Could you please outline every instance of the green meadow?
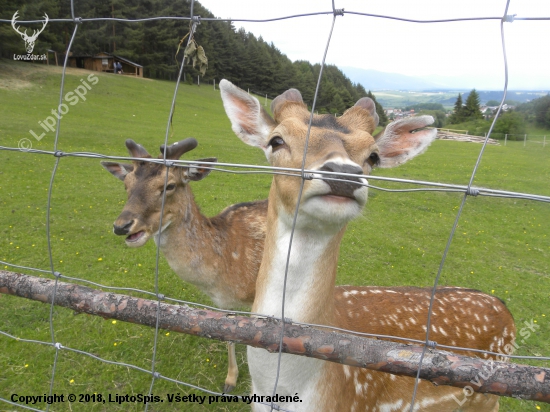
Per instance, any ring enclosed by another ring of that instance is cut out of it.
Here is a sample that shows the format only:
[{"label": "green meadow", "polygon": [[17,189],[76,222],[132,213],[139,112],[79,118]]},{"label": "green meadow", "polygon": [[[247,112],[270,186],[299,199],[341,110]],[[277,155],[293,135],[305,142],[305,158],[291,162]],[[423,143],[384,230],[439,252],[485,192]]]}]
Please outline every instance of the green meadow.
[{"label": "green meadow", "polygon": [[[550,204],[531,200],[480,196],[468,197],[442,271],[440,284],[475,288],[502,298],[513,313],[519,330],[531,321],[540,327],[521,344],[517,355],[550,356]],[[156,248],[152,241],[137,250],[126,247],[123,238],[112,234],[112,225],[127,200],[123,184],[104,170],[95,158],[61,157],[53,182],[50,217],[50,237],[53,267],[62,274],[112,286],[154,291]],[[460,193],[425,191],[391,193],[370,188],[370,200],[362,217],[350,224],[340,250],[338,284],[432,286],[464,194]],[[93,85],[86,80],[92,72],[69,68],[65,81],[65,95],[87,81],[92,88],[63,116],[56,150],[127,156],[124,141],[130,137],[156,155],[164,140],[175,83],[96,73],[98,81]],[[0,261],[48,270],[50,266],[46,228],[48,189],[56,159],[52,155],[0,150]],[[55,132],[46,132],[40,125],[58,105],[61,68],[0,60],[0,146],[17,147],[21,139],[28,139],[34,149],[54,150]],[[217,157],[220,162],[267,165],[263,152],[242,144],[232,132],[218,92],[210,85],[181,85],[170,132],[170,143],[193,135],[200,145],[183,158]],[[108,320],[56,307],[53,312],[54,341],[101,358],[151,369],[155,331],[147,327]],[[473,185],[523,193],[550,196],[550,146],[510,142],[505,146],[487,146]],[[156,370],[165,376],[221,393],[227,365],[226,345],[220,342],[160,330],[156,354]],[[75,351],[60,350],[52,392],[59,394],[148,394],[152,376],[125,366],[107,364]],[[49,346],[23,342],[0,335],[0,398],[9,399],[12,394],[33,395],[48,393],[55,351]],[[482,145],[436,140],[425,154],[396,169],[377,169],[373,175],[467,185]],[[267,197],[271,178],[265,174],[235,175],[214,170],[206,180],[191,184],[197,201],[206,216],[216,215],[230,204]],[[51,342],[49,305],[0,294],[0,331],[20,338]],[[178,279],[161,255],[159,262],[159,291],[169,297],[209,304],[209,299],[196,288]],[[53,411],[144,411],[143,404],[65,403],[52,405]],[[248,405],[163,403],[149,405],[149,411],[249,410]],[[501,411],[550,411],[550,405],[502,397]],[[206,395],[186,386],[161,379],[154,382],[153,394]],[[245,346],[238,347],[240,375],[235,394],[249,394]],[[390,189],[420,187],[371,179],[368,183]],[[1,269],[51,278],[48,274],[1,265]],[[549,367],[549,361],[513,361]],[[0,401],[0,410],[24,410]],[[38,142],[29,130],[45,135]],[[34,405],[45,410],[45,403]]]}]

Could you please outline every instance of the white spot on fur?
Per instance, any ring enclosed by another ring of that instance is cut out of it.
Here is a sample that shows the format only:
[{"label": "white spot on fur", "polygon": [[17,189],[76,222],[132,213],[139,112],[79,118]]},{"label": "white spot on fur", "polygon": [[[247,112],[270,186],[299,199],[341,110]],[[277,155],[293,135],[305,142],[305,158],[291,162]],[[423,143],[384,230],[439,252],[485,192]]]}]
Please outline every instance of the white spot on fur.
[{"label": "white spot on fur", "polygon": [[348,365],[344,365],[343,368],[344,373],[346,380],[349,380],[351,376],[350,371],[350,367]]},{"label": "white spot on fur", "polygon": [[393,403],[387,403],[380,405],[380,412],[391,412],[399,410],[401,410],[401,406],[403,405],[403,401],[404,400],[400,399]]}]

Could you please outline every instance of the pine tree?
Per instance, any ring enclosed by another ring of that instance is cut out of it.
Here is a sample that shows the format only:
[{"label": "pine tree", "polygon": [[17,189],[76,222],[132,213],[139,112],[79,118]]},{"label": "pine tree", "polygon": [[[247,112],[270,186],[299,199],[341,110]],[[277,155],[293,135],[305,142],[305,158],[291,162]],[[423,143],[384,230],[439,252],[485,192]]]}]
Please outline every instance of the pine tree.
[{"label": "pine tree", "polygon": [[450,116],[449,120],[451,124],[455,124],[463,122],[465,117],[464,114],[464,110],[462,98],[462,95],[459,93],[456,101],[454,107],[454,111],[452,115]]},{"label": "pine tree", "polygon": [[463,111],[465,119],[469,121],[474,120],[482,119],[483,116],[480,110],[480,99],[477,92],[474,88],[468,96],[465,106]]}]

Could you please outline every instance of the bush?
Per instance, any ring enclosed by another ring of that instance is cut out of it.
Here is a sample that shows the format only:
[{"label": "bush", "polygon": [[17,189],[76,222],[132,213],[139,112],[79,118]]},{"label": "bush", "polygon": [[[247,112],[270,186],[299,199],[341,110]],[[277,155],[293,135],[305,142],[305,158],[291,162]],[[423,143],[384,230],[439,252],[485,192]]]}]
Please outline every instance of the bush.
[{"label": "bush", "polygon": [[[490,136],[495,139],[504,139],[506,134],[511,135],[522,135],[526,133],[526,123],[523,114],[512,111],[501,112],[501,113]],[[476,120],[457,124],[452,126],[453,129],[467,130],[469,135],[484,136],[488,133],[493,120]]]},{"label": "bush", "polygon": [[493,131],[496,133],[507,134],[526,134],[526,125],[522,114],[512,111],[508,111],[501,114],[497,120]]}]

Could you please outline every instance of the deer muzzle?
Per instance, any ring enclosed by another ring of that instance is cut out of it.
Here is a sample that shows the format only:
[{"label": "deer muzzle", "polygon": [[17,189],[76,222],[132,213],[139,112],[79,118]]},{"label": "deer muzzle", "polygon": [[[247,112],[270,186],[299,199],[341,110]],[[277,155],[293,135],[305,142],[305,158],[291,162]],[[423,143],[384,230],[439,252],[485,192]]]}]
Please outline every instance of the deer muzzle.
[{"label": "deer muzzle", "polygon": [[318,170],[328,172],[341,173],[339,174],[330,174],[323,175],[323,180],[331,189],[330,195],[355,198],[354,194],[355,190],[361,188],[363,183],[361,178],[349,175],[362,175],[363,171],[359,166],[348,164],[340,164],[332,162],[327,162]]},{"label": "deer muzzle", "polygon": [[125,223],[121,225],[117,225],[116,222],[113,225],[113,232],[117,235],[128,235],[130,229],[134,223],[134,219],[130,221]]}]

